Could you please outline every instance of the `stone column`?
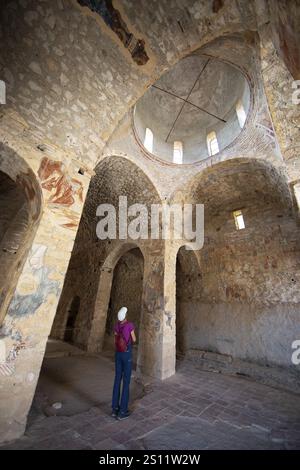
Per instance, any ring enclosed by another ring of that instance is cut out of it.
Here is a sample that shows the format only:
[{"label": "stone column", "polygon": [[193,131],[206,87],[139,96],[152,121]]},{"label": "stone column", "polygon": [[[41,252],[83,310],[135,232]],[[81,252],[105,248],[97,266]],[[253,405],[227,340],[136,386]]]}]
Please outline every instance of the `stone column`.
[{"label": "stone column", "polygon": [[175,279],[176,257],[174,262],[174,255],[167,243],[164,248],[151,250],[145,260],[144,281],[144,286],[142,300],[142,313],[140,333],[140,341],[138,357],[138,372],[144,375],[157,378],[162,380],[174,374],[175,372],[175,343],[176,339],[175,334],[175,314],[176,296]]},{"label": "stone column", "polygon": [[168,240],[165,245],[164,268],[164,307],[163,330],[162,355],[162,380],[175,374],[176,360],[176,261],[178,249],[177,244]]},{"label": "stone column", "polygon": [[103,267],[101,270],[99,285],[96,298],[94,312],[94,316],[92,322],[87,348],[88,352],[93,353],[97,353],[101,352],[103,345],[107,315],[113,279],[113,271],[114,267],[113,266],[109,267]]}]

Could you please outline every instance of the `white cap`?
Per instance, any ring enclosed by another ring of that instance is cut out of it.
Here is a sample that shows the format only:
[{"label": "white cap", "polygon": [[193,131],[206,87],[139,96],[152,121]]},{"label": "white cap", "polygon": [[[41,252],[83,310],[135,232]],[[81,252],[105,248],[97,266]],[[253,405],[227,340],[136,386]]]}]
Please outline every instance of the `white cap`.
[{"label": "white cap", "polygon": [[118,319],[119,321],[123,321],[125,319],[127,312],[128,309],[126,307],[122,307],[118,312]]}]

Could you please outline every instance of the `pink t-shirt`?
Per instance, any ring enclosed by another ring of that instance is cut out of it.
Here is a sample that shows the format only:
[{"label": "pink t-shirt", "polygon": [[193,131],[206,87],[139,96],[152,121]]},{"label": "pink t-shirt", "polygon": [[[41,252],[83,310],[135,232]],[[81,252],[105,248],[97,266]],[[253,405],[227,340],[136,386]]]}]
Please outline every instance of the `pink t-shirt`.
[{"label": "pink t-shirt", "polygon": [[118,321],[115,325],[114,330],[117,334],[121,330],[125,340],[127,344],[130,344],[132,341],[131,337],[131,333],[135,328],[133,323],[131,322],[126,321],[125,323],[121,324],[122,323]]}]

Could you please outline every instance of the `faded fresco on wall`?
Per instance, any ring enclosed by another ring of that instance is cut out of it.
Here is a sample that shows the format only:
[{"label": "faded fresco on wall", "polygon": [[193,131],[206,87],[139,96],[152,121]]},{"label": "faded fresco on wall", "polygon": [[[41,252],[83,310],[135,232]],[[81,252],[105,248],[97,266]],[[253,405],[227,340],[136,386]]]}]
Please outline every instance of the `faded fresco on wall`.
[{"label": "faded fresco on wall", "polygon": [[100,15],[106,24],[119,38],[124,46],[130,53],[137,65],[144,65],[148,62],[149,58],[145,50],[145,41],[142,39],[137,39],[129,30],[119,11],[115,9],[112,3],[112,0],[78,0],[78,3],[82,6],[88,7],[91,11]]},{"label": "faded fresco on wall", "polygon": [[70,206],[75,203],[75,199],[78,198],[81,203],[83,200],[83,186],[80,181],[70,177],[69,176],[66,171],[63,163],[59,161],[54,161],[44,157],[41,162],[40,167],[38,171],[38,175],[41,181],[42,188],[51,193],[47,201],[48,203],[53,204],[66,206]]},{"label": "faded fresco on wall", "polygon": [[27,283],[25,286],[19,286],[16,291],[8,310],[6,320],[0,330],[0,375],[9,376],[13,374],[15,367],[14,363],[22,350],[35,347],[35,341],[31,334],[25,336],[20,330],[16,321],[18,318],[34,314],[41,306],[47,302],[47,299],[51,294],[58,298],[60,291],[60,282],[50,279],[51,269],[45,265],[45,257],[47,250],[46,246],[39,244],[34,244],[30,252],[24,268],[27,273],[26,277]]},{"label": "faded fresco on wall", "polygon": [[27,278],[32,277],[32,283],[28,293],[17,290],[11,303],[7,314],[12,317],[18,317],[33,314],[46,300],[49,294],[53,294],[58,297],[60,293],[60,285],[58,281],[52,280],[49,277],[51,270],[49,267],[45,266],[44,259],[47,249],[46,245],[34,244],[30,252],[24,268],[24,271],[28,272]]},{"label": "faded fresco on wall", "polygon": [[59,161],[51,160],[47,157],[44,157],[41,162],[38,172],[42,188],[50,195],[45,197],[47,203],[51,211],[55,213],[57,224],[67,229],[76,230],[78,225],[79,219],[78,207],[81,207],[83,200],[83,194],[84,188],[82,182],[70,176],[67,171],[64,164]]}]

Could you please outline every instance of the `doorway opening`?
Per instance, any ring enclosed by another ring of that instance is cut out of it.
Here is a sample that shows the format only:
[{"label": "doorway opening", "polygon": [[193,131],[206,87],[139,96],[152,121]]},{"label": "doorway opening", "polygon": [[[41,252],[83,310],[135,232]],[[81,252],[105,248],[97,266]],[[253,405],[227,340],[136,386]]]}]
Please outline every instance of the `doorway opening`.
[{"label": "doorway opening", "polygon": [[183,246],[178,251],[176,263],[176,353],[177,359],[182,358],[190,347],[190,342],[191,338],[194,333],[190,327],[192,323],[194,313],[197,309],[197,305],[201,299],[202,279],[199,264],[196,253],[192,250],[188,250]]},{"label": "doorway opening", "polygon": [[76,320],[79,312],[80,306],[80,298],[79,296],[75,296],[72,301],[69,308],[67,321],[65,329],[64,337],[64,341],[71,343],[73,342],[73,337],[75,332],[76,324]]},{"label": "doorway opening", "polygon": [[143,280],[144,262],[142,253],[139,248],[133,248],[124,254],[119,260],[114,268],[112,284],[106,322],[104,342],[103,350],[105,354],[114,350],[114,326],[117,320],[117,314],[119,309],[124,306],[128,309],[127,317],[128,321],[134,323],[137,341],[133,348],[133,360],[135,365],[136,363],[141,317],[141,310],[143,286]]}]

